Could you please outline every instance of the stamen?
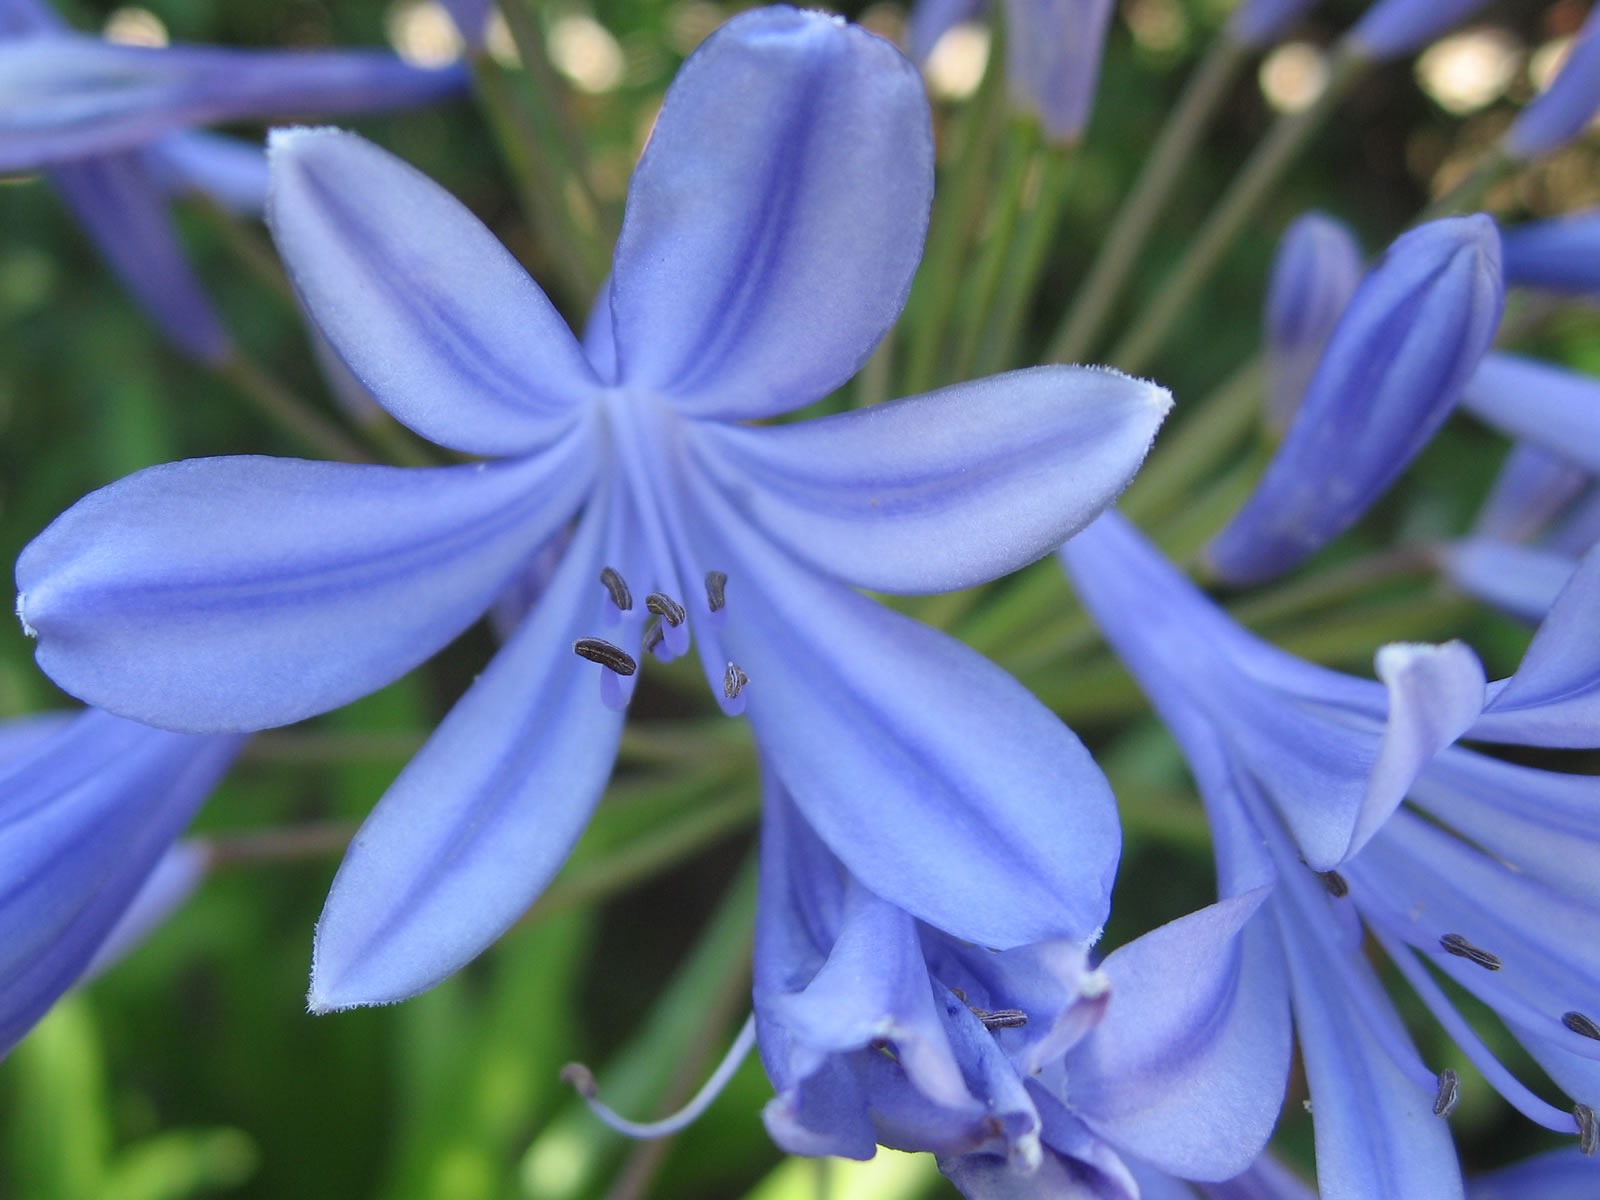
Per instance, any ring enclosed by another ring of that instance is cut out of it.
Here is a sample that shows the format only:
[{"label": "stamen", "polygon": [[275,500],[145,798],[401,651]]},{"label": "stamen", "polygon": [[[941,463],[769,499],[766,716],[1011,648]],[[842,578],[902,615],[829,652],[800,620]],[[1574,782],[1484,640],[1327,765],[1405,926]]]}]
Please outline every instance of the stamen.
[{"label": "stamen", "polygon": [[755,1043],[756,1028],[753,1012],[746,1020],[726,1055],[696,1095],[676,1113],[655,1122],[635,1122],[622,1117],[597,1098],[598,1087],[591,1071],[581,1063],[568,1063],[560,1072],[560,1079],[574,1088],[601,1121],[619,1133],[639,1139],[650,1139],[671,1136],[691,1123],[708,1108],[741,1065]]},{"label": "stamen", "polygon": [[622,676],[631,676],[637,671],[637,663],[628,653],[615,645],[602,639],[591,637],[576,639],[573,645],[574,652],[583,658],[596,663]]},{"label": "stamen", "polygon": [[1591,1039],[1600,1040],[1600,1025],[1582,1013],[1575,1011],[1570,1011],[1563,1014],[1561,1021],[1569,1030]]},{"label": "stamen", "polygon": [[1593,1108],[1582,1103],[1574,1104],[1573,1115],[1577,1125],[1580,1152],[1586,1156],[1593,1156],[1600,1147],[1600,1123]]},{"label": "stamen", "polygon": [[1006,1028],[1019,1028],[1027,1025],[1028,1017],[1024,1011],[1017,1009],[987,1010],[972,1008],[973,1013],[987,1029],[993,1031]]},{"label": "stamen", "polygon": [[711,612],[717,612],[725,607],[725,589],[728,577],[725,572],[713,570],[706,573],[705,583],[708,605]]},{"label": "stamen", "polygon": [[606,588],[615,607],[621,611],[630,611],[633,606],[631,591],[618,571],[608,566],[602,569],[599,578],[601,584]]},{"label": "stamen", "polygon": [[659,616],[669,625],[675,628],[683,624],[687,616],[685,608],[671,597],[659,592],[652,592],[647,597],[645,602],[647,610]]},{"label": "stamen", "polygon": [[1332,869],[1319,874],[1329,894],[1336,898],[1343,898],[1347,896],[1349,891],[1348,884],[1342,875]]},{"label": "stamen", "polygon": [[1438,1088],[1433,1108],[1434,1115],[1444,1118],[1448,1118],[1458,1103],[1460,1091],[1458,1074],[1453,1070],[1448,1068],[1440,1072],[1438,1079]]},{"label": "stamen", "polygon": [[655,653],[657,649],[663,642],[664,634],[661,624],[657,622],[651,622],[643,635],[643,648],[645,652]]},{"label": "stamen", "polygon": [[1495,954],[1472,945],[1466,938],[1459,934],[1450,933],[1441,936],[1440,943],[1443,949],[1453,955],[1465,958],[1488,970],[1497,971],[1501,969],[1501,960]]},{"label": "stamen", "polygon": [[730,700],[737,699],[744,687],[750,682],[745,672],[734,663],[730,661],[727,665],[724,676],[723,689],[725,697]]}]

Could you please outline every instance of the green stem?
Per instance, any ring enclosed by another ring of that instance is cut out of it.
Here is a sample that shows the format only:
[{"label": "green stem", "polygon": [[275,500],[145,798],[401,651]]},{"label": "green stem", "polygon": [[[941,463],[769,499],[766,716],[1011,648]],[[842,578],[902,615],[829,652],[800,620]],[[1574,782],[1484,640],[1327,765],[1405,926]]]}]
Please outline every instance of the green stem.
[{"label": "green stem", "polygon": [[1490,188],[1513,172],[1518,165],[1517,161],[1497,150],[1479,161],[1471,171],[1443,194],[1429,203],[1415,221],[1419,224],[1477,208]]},{"label": "green stem", "polygon": [[1228,606],[1230,614],[1242,624],[1259,629],[1311,613],[1342,606],[1348,601],[1377,586],[1414,576],[1432,574],[1433,561],[1426,546],[1403,545],[1259,592]]},{"label": "green stem", "polygon": [[1111,362],[1132,374],[1144,370],[1162,347],[1176,322],[1189,308],[1198,290],[1209,278],[1232,243],[1297,156],[1369,68],[1370,61],[1344,48],[1334,56],[1326,86],[1316,100],[1304,110],[1278,118],[1193,240],[1176,270],[1162,283],[1152,304],[1109,356]]},{"label": "green stem", "polygon": [[371,456],[345,433],[318,413],[287,387],[245,356],[242,351],[236,351],[213,369],[219,376],[235,386],[240,393],[253,403],[260,413],[324,457],[335,460],[364,463],[372,461]]},{"label": "green stem", "polygon": [[1007,115],[998,45],[991,46],[988,68],[975,98],[961,113],[951,137],[935,201],[926,248],[908,310],[909,349],[901,392],[914,395],[928,390],[941,380],[941,358],[946,348],[947,329],[962,287],[967,245],[982,213],[994,152]]},{"label": "green stem", "polygon": [[1001,651],[1023,631],[1033,628],[1042,620],[1068,610],[1073,602],[1062,573],[1054,558],[1050,557],[1017,573],[1003,586],[992,593],[954,629],[955,635],[974,649],[991,656]]},{"label": "green stem", "polygon": [[969,378],[996,303],[996,298],[1010,255],[1014,253],[1017,227],[1022,215],[1030,174],[1037,168],[1036,153],[1039,141],[1037,124],[1030,121],[1013,121],[1008,131],[996,176],[998,183],[989,196],[988,214],[970,268],[962,273],[962,285],[959,290],[962,310],[956,329],[956,353],[948,371],[950,380]]},{"label": "green stem", "polygon": [[316,823],[243,833],[212,836],[201,839],[208,864],[212,869],[226,869],[244,866],[258,866],[342,854],[358,828],[357,822],[339,822]]},{"label": "green stem", "polygon": [[298,309],[298,301],[281,263],[267,241],[214,198],[201,194],[194,198],[193,206],[220,237],[232,256],[282,301]]},{"label": "green stem", "polygon": [[981,353],[976,362],[975,374],[984,375],[1018,365],[1018,347],[1022,343],[1025,326],[1035,307],[1037,287],[1057,231],[1074,174],[1075,147],[1046,147],[1034,160],[1034,168],[1024,192],[1020,234],[1012,240],[997,303],[992,306]]},{"label": "green stem", "polygon": [[1152,226],[1171,195],[1177,181],[1248,56],[1248,49],[1225,35],[1214,41],[1190,78],[1162,130],[1129,196],[1119,209],[1108,236],[1072,306],[1050,342],[1046,360],[1068,362],[1083,361],[1093,349]]}]

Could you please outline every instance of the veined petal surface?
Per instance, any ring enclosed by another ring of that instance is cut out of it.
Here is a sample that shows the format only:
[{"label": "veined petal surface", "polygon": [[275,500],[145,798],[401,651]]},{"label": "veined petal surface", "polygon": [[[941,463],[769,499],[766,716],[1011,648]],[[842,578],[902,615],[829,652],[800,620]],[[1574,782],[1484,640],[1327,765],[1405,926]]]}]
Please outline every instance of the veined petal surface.
[{"label": "veined petal surface", "polygon": [[523,625],[458,703],[363,823],[340,866],[317,930],[309,1003],[313,1011],[395,1002],[420,992],[459,969],[508,929],[546,887],[579,837],[611,774],[624,714],[602,702],[595,666],[574,655],[571,644],[594,630],[606,506],[601,502],[588,511],[551,584]]},{"label": "veined petal surface", "polygon": [[154,467],[91,494],[61,516],[25,549],[18,563],[18,614],[39,640],[37,660],[62,687],[104,708],[159,726],[202,732],[249,730],[287,723],[348,702],[399,677],[449,642],[485,611],[526,560],[579,506],[594,476],[591,440],[573,436],[537,459],[452,468],[410,469],[245,457],[195,460]]},{"label": "veined petal surface", "polygon": [[1068,1068],[1068,1101],[1090,1127],[1118,1147],[1188,1179],[1221,1180],[1236,1175],[1260,1154],[1276,1121],[1289,1068],[1290,1028],[1285,981],[1266,926],[1245,928],[1269,892],[1265,887],[1217,904],[1156,929],[1112,953],[1101,966],[1113,989],[1104,1019],[1073,1053]]},{"label": "veined petal surface", "polygon": [[932,195],[932,140],[923,85],[914,68],[891,44],[827,14],[777,7],[746,12],[725,24],[687,61],[672,85],[631,185],[611,286],[621,383],[661,391],[686,415],[744,420],[788,411],[819,399],[854,374],[898,316],[920,257]]},{"label": "veined petal surface", "polygon": [[114,272],[178,349],[203,363],[218,364],[232,352],[232,343],[195,276],[168,214],[166,195],[137,152],[107,154],[56,167],[49,177]]},{"label": "veined petal surface", "polygon": [[999,949],[1058,938],[1093,939],[1103,922],[1120,842],[1112,798],[1103,777],[1077,738],[1011,677],[966,647],[805,569],[753,529],[712,490],[701,487],[701,560],[721,563],[728,576],[723,646],[749,677],[748,712],[760,747],[811,826],[854,875],[879,896],[956,937]]},{"label": "veined petal surface", "polygon": [[463,88],[468,80],[461,67],[433,70],[409,66],[391,54],[375,51],[277,52],[189,46],[147,47],[117,44],[73,34],[0,42],[0,172],[26,171],[113,150],[126,149],[188,125],[312,114],[330,115],[427,102]]},{"label": "veined petal surface", "polygon": [[685,435],[700,470],[765,532],[820,571],[857,586],[893,592],[937,592],[972,586],[1016,569],[1046,554],[1096,516],[1121,491],[1138,468],[1171,401],[1165,389],[1106,370],[1039,366],[849,413],[779,426],[762,427],[693,422]]},{"label": "veined petal surface", "polygon": [[599,384],[573,334],[535,283],[494,236],[446,190],[407,164],[355,135],[332,129],[278,131],[271,137],[268,223],[306,308],[363,385],[399,420],[432,441],[465,452],[492,455],[524,453],[548,444],[571,427]]}]

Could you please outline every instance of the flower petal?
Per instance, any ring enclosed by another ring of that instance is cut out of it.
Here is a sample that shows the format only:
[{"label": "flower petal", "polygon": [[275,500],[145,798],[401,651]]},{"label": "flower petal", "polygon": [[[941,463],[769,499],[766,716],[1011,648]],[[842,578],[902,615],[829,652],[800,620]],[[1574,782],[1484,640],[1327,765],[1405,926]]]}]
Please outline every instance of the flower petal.
[{"label": "flower petal", "polygon": [[871,408],[787,425],[759,427],[702,422],[690,425],[687,440],[701,470],[762,529],[815,568],[853,585],[895,592],[936,592],[972,586],[1016,569],[1046,554],[1092,519],[1120,492],[1140,464],[1171,401],[1165,389],[1106,370],[1039,366]]},{"label": "flower petal", "polygon": [[1347,36],[1347,40],[1362,54],[1381,60],[1402,56],[1417,50],[1446,33],[1483,5],[1486,0],[1377,0]]},{"label": "flower petal", "polygon": [[922,83],[914,68],[890,44],[827,14],[770,7],[742,14],[725,24],[686,62],[670,90],[632,182],[615,264],[612,299],[622,382],[666,392],[687,415],[745,419],[783,412],[818,400],[856,372],[900,313],[921,251],[932,195],[932,141]]},{"label": "flower petal", "polygon": [[238,750],[239,738],[208,739],[157,731],[92,710],[43,742],[0,766],[0,953],[0,1058],[8,1051],[62,993],[78,979]]},{"label": "flower petal", "polygon": [[1527,159],[1548,153],[1579,134],[1600,109],[1600,9],[1591,9],[1588,18],[1573,40],[1565,60],[1551,84],[1521,111],[1504,136],[1504,147],[1511,156]]},{"label": "flower petal", "polygon": [[575,436],[537,460],[437,469],[406,469],[246,457],[194,460],[151,468],[89,495],[55,521],[23,552],[18,564],[18,615],[39,640],[39,665],[65,689],[105,708],[153,724],[199,732],[255,729],[290,722],[348,702],[390,682],[429,657],[481,615],[537,547],[576,510],[593,476],[592,445]]},{"label": "flower petal", "polygon": [[57,167],[49,177],[114,272],[178,349],[204,363],[215,364],[230,356],[233,346],[188,263],[168,214],[166,194],[151,177],[139,154],[109,154]]},{"label": "flower petal", "polygon": [[1249,499],[1207,550],[1219,574],[1235,583],[1258,583],[1295,566],[1357,520],[1423,448],[1446,417],[1489,344],[1499,321],[1503,296],[1497,228],[1488,217],[1480,215],[1434,221],[1400,236],[1363,280],[1333,332],[1288,433]]},{"label": "flower petal", "polygon": [[1579,295],[1600,294],[1600,207],[1545,220],[1525,223],[1503,231],[1502,236],[1506,281],[1511,284]]},{"label": "flower petal", "polygon": [[1469,537],[1444,549],[1444,568],[1452,584],[1469,595],[1529,623],[1540,623],[1577,569],[1577,561],[1563,554],[1484,537]]},{"label": "flower petal", "polygon": [[1049,140],[1060,144],[1071,144],[1080,138],[1092,112],[1112,5],[1110,0],[1007,0],[1007,80],[1020,108],[1036,117]]},{"label": "flower petal", "polygon": [[363,823],[340,866],[317,930],[308,1004],[316,1012],[402,1000],[437,983],[463,966],[509,928],[541,892],[565,860],[605,787],[615,756],[624,715],[603,702],[592,665],[572,653],[573,641],[594,631],[600,610],[596,581],[600,572],[604,505],[590,509],[553,580],[529,618],[457,704]]},{"label": "flower petal", "polygon": [[260,144],[200,131],[182,131],[162,138],[143,149],[146,162],[158,175],[169,190],[176,193],[199,193],[209,197],[236,214],[255,217],[264,210],[268,186],[268,170],[266,154]]},{"label": "flower petal", "polygon": [[1468,736],[1494,741],[1509,741],[1532,745],[1584,748],[1600,745],[1600,639],[1594,638],[1592,618],[1600,601],[1600,549],[1590,549],[1556,599],[1511,678],[1491,687],[1496,694]]},{"label": "flower petal", "polygon": [[1596,1180],[1596,1164],[1593,1158],[1582,1154],[1576,1146],[1544,1153],[1516,1164],[1472,1178],[1467,1189],[1468,1200],[1571,1200],[1593,1186]]},{"label": "flower petal", "polygon": [[1511,448],[1498,472],[1492,489],[1480,508],[1474,522],[1473,533],[1480,536],[1519,541],[1536,536],[1579,497],[1592,482],[1589,474],[1556,453],[1528,443],[1517,443]]},{"label": "flower petal", "polygon": [[1185,1178],[1217,1181],[1235,1176],[1260,1154],[1277,1119],[1288,1074],[1291,1041],[1286,979],[1267,924],[1246,926],[1270,891],[1264,887],[1169,923],[1112,953],[1100,967],[1111,980],[1112,996],[1101,1024],[1076,1049],[1068,1061],[1069,1101],[1090,1127],[1118,1147]]},{"label": "flower petal", "polygon": [[1054,938],[1093,938],[1104,920],[1119,844],[1113,801],[1103,777],[1078,740],[1014,680],[972,650],[800,567],[751,528],[711,489],[700,489],[707,519],[698,524],[702,561],[722,563],[728,576],[724,646],[749,676],[749,714],[760,746],[807,820],[851,872],[878,895],[956,937],[1001,949]]},{"label": "flower petal", "polygon": [[1280,436],[1289,426],[1309,384],[1325,346],[1358,285],[1363,272],[1363,257],[1359,243],[1347,225],[1323,214],[1310,211],[1295,220],[1280,239],[1271,273],[1265,305],[1264,342],[1267,370],[1267,422]]},{"label": "flower petal", "polygon": [[1592,474],[1600,474],[1600,379],[1510,353],[1498,352],[1485,355],[1461,394],[1462,407],[1509,436],[1530,442],[1585,468]]},{"label": "flower petal", "polygon": [[0,44],[0,172],[26,171],[133,146],[189,125],[317,113],[331,115],[428,102],[464,88],[468,76],[460,66],[434,70],[412,67],[390,54],[372,51],[278,52],[191,46],[146,47],[110,43],[97,38],[65,33],[58,36],[27,38]]},{"label": "flower petal", "polygon": [[275,239],[307,310],[364,385],[396,418],[431,440],[457,450],[494,456],[527,452],[550,443],[579,419],[581,402],[598,391],[598,382],[575,338],[545,296],[500,242],[448,192],[409,165],[355,135],[332,129],[276,131],[270,141],[271,185],[267,213]]}]

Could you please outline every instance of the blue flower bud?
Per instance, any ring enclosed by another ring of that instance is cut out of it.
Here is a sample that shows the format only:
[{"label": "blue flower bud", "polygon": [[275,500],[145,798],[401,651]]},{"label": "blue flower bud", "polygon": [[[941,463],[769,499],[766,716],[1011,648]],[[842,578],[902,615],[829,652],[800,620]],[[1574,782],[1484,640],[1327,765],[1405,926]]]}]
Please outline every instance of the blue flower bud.
[{"label": "blue flower bud", "polygon": [[1576,136],[1600,109],[1600,5],[1593,9],[1575,39],[1569,55],[1550,87],[1528,105],[1506,133],[1503,145],[1508,154],[1520,159],[1528,159],[1547,153]]},{"label": "blue flower bud", "polygon": [[1267,420],[1280,435],[1288,426],[1301,401],[1328,340],[1361,279],[1363,264],[1361,249],[1353,233],[1341,222],[1315,212],[1303,215],[1290,225],[1280,242],[1271,273],[1265,307],[1265,349],[1267,368]]},{"label": "blue flower bud", "polygon": [[1360,54],[1371,59],[1382,60],[1404,56],[1420,49],[1463,21],[1484,4],[1484,0],[1379,0],[1352,30],[1347,40]]},{"label": "blue flower bud", "polygon": [[1431,222],[1401,236],[1361,284],[1334,331],[1291,428],[1253,495],[1210,547],[1211,563],[1222,577],[1241,583],[1268,579],[1295,566],[1358,519],[1428,441],[1446,416],[1489,344],[1500,317],[1503,297],[1498,232],[1488,216],[1478,215]]},{"label": "blue flower bud", "polygon": [[1255,48],[1265,47],[1277,41],[1288,28],[1313,6],[1316,0],[1245,0],[1232,13],[1226,27],[1227,35],[1236,41]]},{"label": "blue flower bud", "polygon": [[1502,232],[1505,279],[1508,285],[1531,287],[1571,294],[1600,294],[1600,208],[1523,225]]}]

